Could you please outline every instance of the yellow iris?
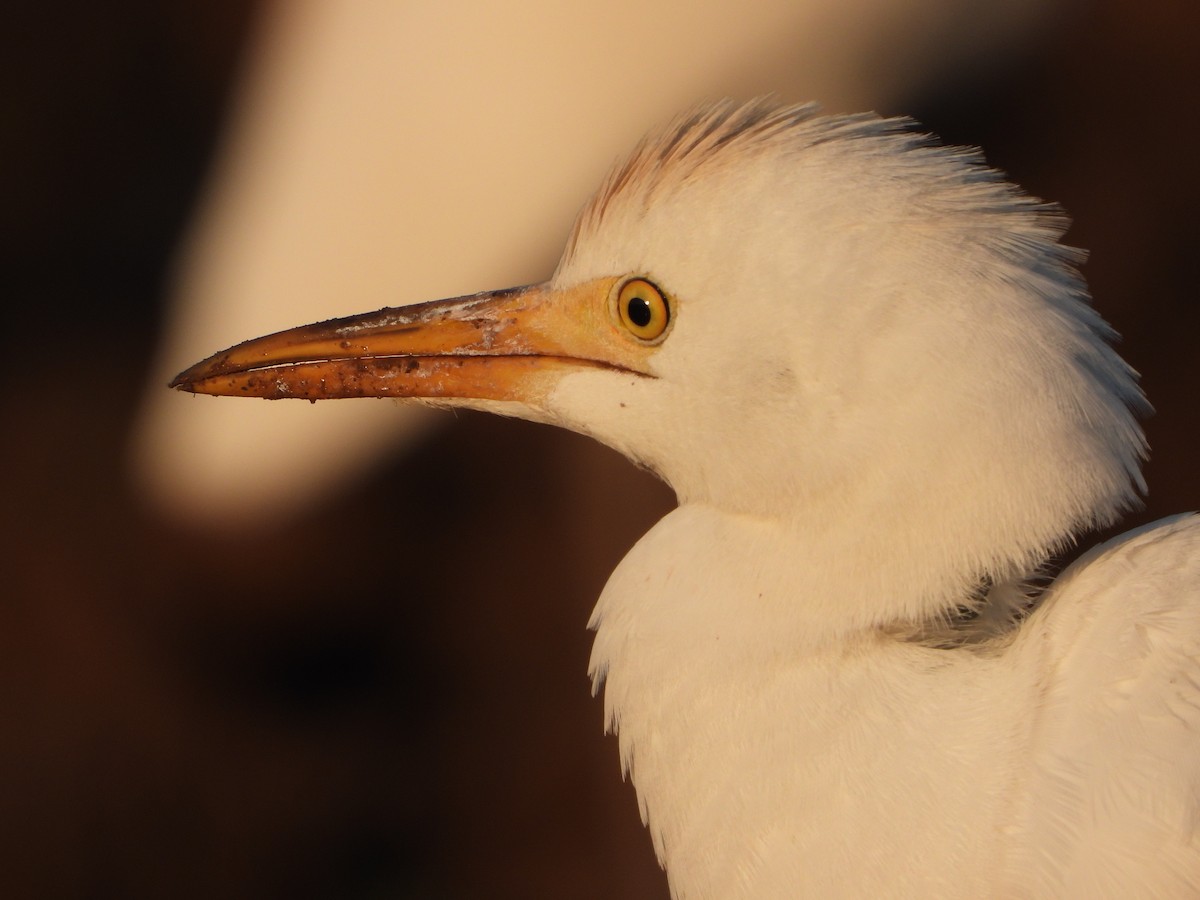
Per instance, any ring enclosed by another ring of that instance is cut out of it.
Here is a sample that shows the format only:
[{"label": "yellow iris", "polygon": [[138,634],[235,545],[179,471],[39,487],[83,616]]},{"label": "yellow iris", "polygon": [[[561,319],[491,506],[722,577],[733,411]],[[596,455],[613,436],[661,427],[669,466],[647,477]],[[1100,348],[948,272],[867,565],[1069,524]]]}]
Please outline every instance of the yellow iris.
[{"label": "yellow iris", "polygon": [[628,281],[621,287],[617,296],[617,311],[621,324],[632,334],[642,341],[654,341],[663,335],[670,321],[670,310],[668,302],[659,289],[652,283],[643,279],[635,278]]}]

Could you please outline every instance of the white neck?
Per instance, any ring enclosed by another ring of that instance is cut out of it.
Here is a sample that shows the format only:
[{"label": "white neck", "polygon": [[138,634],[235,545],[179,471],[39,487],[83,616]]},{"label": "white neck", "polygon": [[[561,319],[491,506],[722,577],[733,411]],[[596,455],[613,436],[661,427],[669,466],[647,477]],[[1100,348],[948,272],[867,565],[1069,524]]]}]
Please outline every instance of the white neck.
[{"label": "white neck", "polygon": [[[978,859],[1005,812],[990,799],[1009,795],[1001,786],[1016,775],[1002,766],[981,773],[972,767],[982,758],[1014,759],[998,745],[1014,740],[1022,691],[982,653],[941,651],[893,639],[844,612],[867,606],[855,595],[887,582],[860,556],[827,557],[829,547],[764,522],[689,504],[669,515],[638,543],[611,578],[592,617],[596,635],[591,666],[594,679],[605,682],[605,707],[610,726],[619,731],[622,761],[638,789],[642,809],[677,898],[796,896],[806,885],[814,896],[866,896],[894,888],[904,871],[941,872],[967,894],[974,879],[982,894],[989,870]],[[930,834],[929,809],[937,808],[944,834]],[[901,609],[913,604],[896,595],[882,605]],[[895,772],[911,772],[912,779],[896,781]]]}]

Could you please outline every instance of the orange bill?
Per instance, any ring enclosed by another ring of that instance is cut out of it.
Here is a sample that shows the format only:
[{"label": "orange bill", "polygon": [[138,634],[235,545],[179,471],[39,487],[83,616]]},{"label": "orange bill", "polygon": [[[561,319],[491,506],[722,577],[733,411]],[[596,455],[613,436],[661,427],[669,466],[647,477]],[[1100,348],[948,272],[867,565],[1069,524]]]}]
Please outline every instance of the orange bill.
[{"label": "orange bill", "polygon": [[188,392],[218,395],[317,400],[350,397],[471,398],[539,403],[566,372],[594,366],[648,376],[647,361],[653,350],[628,337],[612,314],[612,295],[618,278],[601,278],[563,290],[537,285],[378,311],[299,327],[245,342],[210,357],[178,375],[170,385]]}]

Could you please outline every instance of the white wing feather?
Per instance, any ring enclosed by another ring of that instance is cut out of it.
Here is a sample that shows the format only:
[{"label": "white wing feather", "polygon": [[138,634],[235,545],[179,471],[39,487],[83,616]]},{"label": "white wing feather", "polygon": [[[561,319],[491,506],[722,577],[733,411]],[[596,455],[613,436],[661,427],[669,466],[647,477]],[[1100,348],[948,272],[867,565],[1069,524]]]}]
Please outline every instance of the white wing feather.
[{"label": "white wing feather", "polygon": [[1129,533],[1093,550],[1067,571],[1026,626],[1016,652],[1043,674],[1041,697],[1033,722],[1028,787],[1020,796],[1014,830],[1019,850],[1011,860],[1010,878],[1034,896],[1085,897],[1200,897],[1200,546],[1200,517],[1183,515]]}]

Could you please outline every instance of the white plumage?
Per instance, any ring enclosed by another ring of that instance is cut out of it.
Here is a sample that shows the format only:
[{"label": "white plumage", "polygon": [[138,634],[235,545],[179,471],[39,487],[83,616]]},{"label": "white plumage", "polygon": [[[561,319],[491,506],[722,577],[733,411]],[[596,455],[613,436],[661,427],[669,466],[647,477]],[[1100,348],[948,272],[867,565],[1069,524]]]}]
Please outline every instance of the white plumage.
[{"label": "white plumage", "polygon": [[[1062,217],[1004,182],[971,152],[938,147],[896,119],[817,116],[812,109],[759,102],[701,107],[642,144],[581,213],[558,271],[547,285],[328,322],[243,344],[186,371],[175,383],[188,390],[267,396],[420,396],[558,424],[594,436],[662,475],[681,503],[636,545],[612,576],[594,612],[592,672],[674,896],[681,899],[798,897],[1188,897],[1200,895],[1200,519],[1181,516],[1097,548],[1041,592],[1033,587],[1048,556],[1137,502],[1144,443],[1135,418],[1146,406],[1061,243]],[[644,281],[665,311],[657,321],[626,290]]]}]

